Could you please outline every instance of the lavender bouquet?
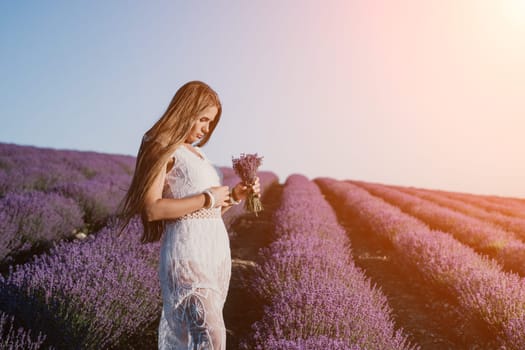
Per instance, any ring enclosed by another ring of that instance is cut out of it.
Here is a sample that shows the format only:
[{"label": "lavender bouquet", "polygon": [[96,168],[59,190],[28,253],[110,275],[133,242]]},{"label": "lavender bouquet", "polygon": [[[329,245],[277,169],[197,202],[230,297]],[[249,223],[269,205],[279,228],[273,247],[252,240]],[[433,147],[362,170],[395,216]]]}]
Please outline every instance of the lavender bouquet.
[{"label": "lavender bouquet", "polygon": [[[257,153],[253,154],[247,154],[241,153],[240,157],[236,158],[232,157],[233,169],[240,178],[244,185],[249,186],[253,185],[255,182],[258,167],[261,165],[263,157],[258,157]],[[245,203],[244,208],[249,212],[256,214],[264,209],[263,208],[260,198],[252,192],[248,196]]]}]

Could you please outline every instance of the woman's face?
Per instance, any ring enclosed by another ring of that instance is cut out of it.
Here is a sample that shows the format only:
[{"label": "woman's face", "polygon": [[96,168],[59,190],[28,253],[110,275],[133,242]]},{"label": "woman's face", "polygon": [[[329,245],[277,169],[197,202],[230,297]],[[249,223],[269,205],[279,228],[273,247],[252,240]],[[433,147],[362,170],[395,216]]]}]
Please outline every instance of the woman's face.
[{"label": "woman's face", "polygon": [[219,109],[215,106],[211,106],[202,111],[196,118],[188,136],[185,142],[190,144],[196,142],[204,137],[208,133],[210,129],[210,125],[215,119]]}]

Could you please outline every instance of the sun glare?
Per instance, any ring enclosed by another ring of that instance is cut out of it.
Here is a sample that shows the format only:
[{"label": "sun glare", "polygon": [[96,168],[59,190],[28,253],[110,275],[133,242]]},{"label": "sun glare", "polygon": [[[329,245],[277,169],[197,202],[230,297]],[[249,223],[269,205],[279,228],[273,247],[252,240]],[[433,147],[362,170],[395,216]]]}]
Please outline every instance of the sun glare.
[{"label": "sun glare", "polygon": [[505,0],[501,2],[502,10],[505,20],[507,20],[512,27],[521,29],[525,29],[525,0]]}]

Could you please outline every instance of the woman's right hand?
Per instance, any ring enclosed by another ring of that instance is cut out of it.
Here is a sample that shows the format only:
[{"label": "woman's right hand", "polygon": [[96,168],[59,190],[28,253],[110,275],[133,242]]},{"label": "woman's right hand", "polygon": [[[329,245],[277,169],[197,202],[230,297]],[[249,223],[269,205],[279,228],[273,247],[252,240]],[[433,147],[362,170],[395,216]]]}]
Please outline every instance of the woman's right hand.
[{"label": "woman's right hand", "polygon": [[229,186],[216,186],[209,188],[209,189],[215,199],[215,207],[229,206],[230,195],[229,197]]}]

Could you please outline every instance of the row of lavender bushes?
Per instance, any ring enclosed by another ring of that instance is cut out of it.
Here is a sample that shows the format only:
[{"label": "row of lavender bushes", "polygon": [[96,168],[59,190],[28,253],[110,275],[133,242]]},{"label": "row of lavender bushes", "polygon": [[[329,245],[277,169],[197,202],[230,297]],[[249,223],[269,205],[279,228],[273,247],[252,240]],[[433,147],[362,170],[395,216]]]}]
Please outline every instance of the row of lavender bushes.
[{"label": "row of lavender bushes", "polygon": [[[89,349],[112,348],[120,346],[133,336],[140,333],[142,329],[156,321],[160,313],[161,300],[157,273],[158,265],[158,243],[143,245],[138,242],[142,227],[140,221],[135,217],[122,237],[116,237],[116,220],[84,241],[60,242],[47,254],[36,256],[31,262],[10,268],[7,278],[0,277],[0,309],[16,316],[19,323],[34,331],[40,332],[46,336],[44,346],[55,346],[59,348],[76,348]],[[259,172],[262,195],[277,179],[276,175],[270,172]],[[238,210],[231,209],[225,214],[232,223],[237,216],[245,212],[241,205]],[[223,182],[235,184],[237,179],[226,175]]]},{"label": "row of lavender bushes", "polygon": [[135,157],[87,151],[61,150],[7,143],[0,143],[0,196],[13,191],[27,191],[36,190],[44,192],[50,191],[54,186],[72,182],[77,182],[98,177],[103,177],[109,180],[114,176],[119,176],[123,174],[132,175],[135,164]]},{"label": "row of lavender bushes", "polygon": [[263,318],[252,325],[253,334],[243,342],[243,348],[271,349],[412,349],[401,329],[395,330],[391,315],[391,310],[385,297],[356,266],[352,260],[350,244],[331,207],[325,200],[315,184],[302,175],[290,175],[286,181],[283,192],[281,205],[274,215],[276,241],[260,251],[260,262],[256,268],[252,288],[265,305]]},{"label": "row of lavender bushes", "polygon": [[[3,224],[0,229],[0,263],[8,264],[13,261],[13,256],[42,247],[47,249],[55,241],[71,238],[78,232],[93,232],[103,227],[108,218],[112,216],[130,183],[135,161],[135,157],[87,152],[48,149],[12,144],[0,143],[0,222]],[[258,173],[261,179],[261,191],[279,179],[274,173],[262,171]],[[230,186],[235,185],[239,180],[231,168],[221,166],[218,170],[224,172],[224,183]],[[244,207],[238,206],[229,210],[224,219],[228,228],[233,218],[240,214]]]},{"label": "row of lavender bushes", "polygon": [[88,349],[110,348],[141,330],[159,316],[161,302],[157,271],[158,242],[153,244],[139,244],[142,227],[137,217],[130,224],[122,237],[116,237],[116,220],[85,241],[60,242],[47,254],[37,256],[30,262],[10,268],[8,276],[0,278],[0,308],[10,315],[14,315],[19,323],[34,332],[40,332],[46,336],[44,346],[55,346],[61,349],[77,348]]},{"label": "row of lavender bushes", "polygon": [[[125,346],[127,341],[157,320],[160,313],[160,294],[157,272],[158,266],[158,243],[145,245],[139,243],[142,226],[136,217],[122,237],[115,237],[117,222],[108,210],[108,224],[83,241],[60,241],[46,254],[33,257],[32,261],[16,266],[9,266],[8,275],[0,277],[0,308],[3,312],[0,342],[12,344],[12,350],[22,343],[24,347],[39,348],[42,344],[46,347],[95,349]],[[79,183],[55,183],[45,192],[28,188],[11,188],[4,198],[37,198],[34,205],[14,205],[8,201],[1,213],[15,213],[19,219],[17,224],[33,228],[33,232],[65,232],[75,225],[68,226],[56,216],[66,216],[77,207],[75,202],[58,194],[56,188],[75,188]],[[260,172],[262,193],[278,179],[272,172]],[[113,198],[98,196],[96,202],[102,207],[110,207],[112,202],[120,201],[121,197],[113,192]],[[219,168],[224,174],[224,182],[232,186],[237,182],[230,168]],[[102,168],[92,167],[91,175],[113,172],[104,169],[105,161],[94,161]],[[243,209],[232,209],[225,215],[232,222]],[[102,189],[96,185],[96,181],[91,182],[93,189],[84,181],[86,192],[93,193]],[[16,327],[22,326],[15,336],[13,329],[16,320]],[[39,334],[34,341],[26,333]],[[0,222],[6,223],[14,221],[2,217]],[[49,241],[57,239],[50,233],[47,237]],[[56,199],[50,205],[44,204],[51,199]],[[38,206],[55,210],[39,209]]]},{"label": "row of lavender bushes", "polygon": [[421,276],[433,287],[442,288],[456,298],[466,317],[474,316],[484,320],[504,349],[525,349],[525,287],[523,279],[516,274],[504,272],[495,261],[479,255],[471,248],[461,243],[445,232],[430,229],[425,223],[403,212],[398,208],[371,194],[365,189],[350,183],[327,178],[320,178],[315,180],[324,192],[334,197],[335,202],[344,207],[343,215],[355,216],[370,227],[370,231],[391,242],[393,246],[405,260],[409,264],[421,272]]},{"label": "row of lavender bushes", "polygon": [[9,264],[17,254],[33,251],[38,248],[48,248],[55,241],[71,238],[79,231],[86,232],[95,231],[102,227],[110,216],[114,214],[117,206],[130,182],[134,166],[134,157],[128,156],[103,154],[99,153],[49,149],[5,143],[0,143],[0,229],[0,263]]},{"label": "row of lavender bushes", "polygon": [[74,230],[83,226],[83,211],[75,201],[56,193],[46,193],[38,191],[31,191],[27,192],[9,192],[0,201],[0,260],[8,264],[14,254],[26,252],[36,247],[42,247],[58,239],[71,236]]},{"label": "row of lavender bushes", "polygon": [[482,208],[488,211],[492,211],[499,212],[505,215],[512,216],[517,216],[525,219],[525,199],[514,197],[505,197],[493,195],[486,195],[466,193],[447,191],[444,190],[413,188],[419,191],[421,190],[425,192],[439,194],[453,199],[457,199]]},{"label": "row of lavender bushes", "polygon": [[519,209],[511,202],[512,198],[509,198],[505,204],[501,203],[495,203],[483,198],[477,199],[475,195],[463,195],[455,197],[451,195],[447,195],[440,192],[421,189],[414,190],[414,189],[397,186],[390,186],[396,189],[405,192],[450,208],[479,219],[501,227],[507,230],[515,233],[518,238],[525,241],[525,206],[521,205]]},{"label": "row of lavender bushes", "polygon": [[30,330],[27,330],[22,327],[17,327],[15,324],[14,316],[11,316],[1,311],[0,312],[0,349],[9,350],[36,350],[40,349],[46,337],[40,333],[35,337]]},{"label": "row of lavender bushes", "polygon": [[523,276],[525,275],[525,243],[519,239],[514,232],[505,230],[498,226],[458,211],[435,203],[427,199],[392,188],[381,185],[359,181],[352,181],[351,183],[361,186],[374,195],[399,208],[406,213],[423,221],[432,228],[445,231],[451,234],[459,241],[471,247],[478,252],[495,259],[508,270],[516,272]]}]

